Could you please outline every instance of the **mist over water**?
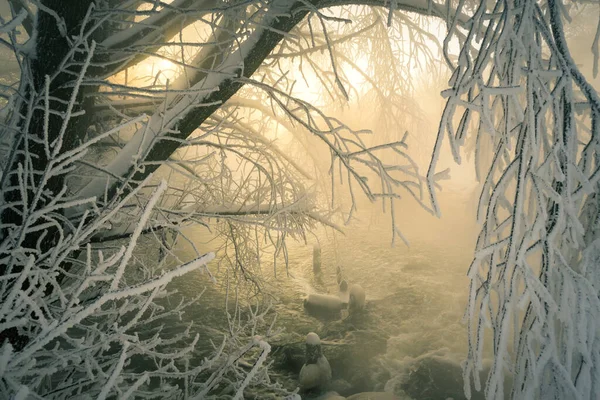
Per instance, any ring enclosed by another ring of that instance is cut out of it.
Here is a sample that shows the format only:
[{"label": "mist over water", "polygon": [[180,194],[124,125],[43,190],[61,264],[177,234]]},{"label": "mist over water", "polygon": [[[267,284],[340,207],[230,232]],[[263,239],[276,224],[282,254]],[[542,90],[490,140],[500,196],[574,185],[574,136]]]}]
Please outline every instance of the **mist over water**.
[{"label": "mist over water", "polygon": [[[476,218],[479,190],[472,161],[465,153],[461,165],[456,165],[448,148],[438,165],[438,172],[450,167],[450,178],[442,182],[437,194],[441,218],[431,215],[406,193],[396,206],[396,222],[410,246],[405,245],[398,236],[393,247],[390,208],[384,211],[380,202],[372,203],[363,196],[357,196],[358,209],[342,234],[324,226],[307,235],[306,243],[288,239],[288,267],[280,256],[275,277],[272,254],[267,251],[261,258],[261,280],[277,314],[277,325],[284,332],[272,342],[275,378],[292,390],[297,386],[297,377],[302,364],[304,336],[312,330],[320,335],[333,368],[333,378],[351,382],[346,395],[356,391],[385,390],[413,399],[464,399],[460,364],[466,356],[466,328],[462,321],[468,294],[469,281],[466,274],[472,260],[478,229]],[[210,285],[206,275],[196,273],[177,280],[172,286],[188,298],[206,287],[205,299],[187,311],[184,320],[194,320],[197,324],[214,328],[226,328],[223,314],[225,270],[213,263],[211,267],[219,282],[217,286]],[[310,314],[303,308],[303,300],[309,293],[338,294],[336,268],[340,266],[349,284],[358,283],[366,290],[367,306],[364,315],[355,318],[344,312],[339,317],[331,318]],[[417,98],[423,119],[409,135],[409,152],[423,175],[427,169],[436,135],[436,127],[443,105],[437,86],[444,83],[430,83]],[[374,140],[398,141],[404,132],[400,127],[394,132],[376,132],[372,114],[355,112],[361,105],[352,105],[339,116],[359,128],[374,129]],[[214,251],[220,244],[202,227],[193,227],[183,232],[201,252]],[[324,196],[328,197],[331,189],[326,183],[329,155],[325,152],[312,159],[322,159],[321,176],[316,172],[315,182]],[[347,184],[336,187],[336,201],[347,211],[350,200]],[[190,244],[179,241],[175,251],[182,261],[195,255]],[[316,244],[321,248],[322,269],[320,273],[313,272],[313,248]],[[274,139],[284,150],[290,137],[283,135]],[[348,349],[348,355],[337,356],[336,347]],[[308,146],[314,152],[320,147]],[[297,162],[304,165],[299,154]],[[343,226],[341,219],[335,221]]]},{"label": "mist over water", "polygon": [[[330,346],[345,345],[360,332],[366,332],[364,341],[384,341],[375,354],[368,354],[369,366],[361,375],[370,374],[358,387],[364,390],[385,390],[406,394],[415,399],[464,398],[459,366],[466,353],[466,327],[461,323],[468,292],[467,269],[472,259],[477,231],[475,212],[478,191],[474,182],[449,180],[439,196],[442,218],[436,218],[407,198],[398,211],[399,224],[410,243],[409,248],[399,240],[393,248],[389,212],[383,214],[380,204],[361,203],[357,217],[345,229],[345,235],[323,227],[307,237],[307,243],[288,241],[289,261],[287,273],[282,261],[279,265],[277,277],[273,274],[273,259],[267,253],[261,261],[265,289],[272,298],[277,315],[277,326],[285,331],[273,344],[275,350],[272,355],[278,377],[292,389],[297,385],[298,366],[282,357],[286,350],[276,350],[292,344],[297,346],[309,331],[317,331]],[[367,299],[366,313],[359,319],[352,319],[344,312],[341,318],[324,318],[307,313],[301,300],[310,293],[337,294],[336,269],[340,265],[349,284],[357,283],[365,288]],[[205,299],[185,312],[184,321],[193,320],[200,326],[226,327],[222,311],[224,304],[224,271],[212,265],[220,284],[213,286],[203,274],[192,274],[174,282],[172,287],[189,298],[206,287]],[[184,232],[201,251],[213,251],[217,243],[207,238],[206,229],[197,227]],[[313,271],[313,245],[321,246],[322,271],[318,274]],[[182,260],[193,256],[191,245],[181,243],[175,250]],[[335,359],[332,363],[334,378],[351,379],[354,371],[336,371]]]}]

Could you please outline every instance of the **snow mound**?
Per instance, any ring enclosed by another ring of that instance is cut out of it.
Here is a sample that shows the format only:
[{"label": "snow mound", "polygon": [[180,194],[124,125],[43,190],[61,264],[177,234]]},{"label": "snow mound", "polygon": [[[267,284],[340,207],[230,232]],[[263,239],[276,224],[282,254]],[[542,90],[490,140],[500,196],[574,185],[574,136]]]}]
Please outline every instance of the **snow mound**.
[{"label": "snow mound", "polygon": [[320,340],[319,336],[315,333],[313,332],[311,332],[307,334],[306,340],[306,344],[315,345],[320,345]]}]

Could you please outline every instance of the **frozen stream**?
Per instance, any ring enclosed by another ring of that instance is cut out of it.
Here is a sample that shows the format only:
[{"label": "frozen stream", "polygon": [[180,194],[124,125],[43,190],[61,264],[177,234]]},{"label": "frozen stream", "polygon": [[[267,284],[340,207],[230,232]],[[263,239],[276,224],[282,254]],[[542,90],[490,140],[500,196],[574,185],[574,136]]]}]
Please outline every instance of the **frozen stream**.
[{"label": "frozen stream", "polygon": [[[443,220],[437,220],[421,210],[407,209],[403,211],[405,232],[411,243],[409,249],[401,242],[391,248],[390,225],[385,215],[374,209],[359,214],[359,220],[351,224],[344,235],[323,229],[310,238],[309,244],[289,242],[289,278],[281,265],[277,278],[273,277],[272,262],[265,262],[263,266],[269,292],[277,300],[278,326],[286,329],[282,339],[274,344],[273,357],[278,378],[287,385],[294,386],[299,367],[303,336],[310,331],[315,331],[334,348],[341,344],[351,344],[339,360],[331,360],[335,378],[340,378],[336,385],[349,393],[359,390],[393,390],[414,399],[463,399],[460,366],[466,351],[465,327],[461,324],[468,288],[467,269],[472,257],[476,231],[473,215],[467,218],[474,203],[457,190],[442,195]],[[367,294],[367,311],[359,317],[342,320],[329,320],[308,315],[302,306],[302,297],[311,292],[337,294],[336,268],[341,265],[348,280],[363,285]],[[223,291],[211,286],[204,275],[197,273],[175,281],[173,286],[187,296],[192,296],[204,287],[208,288],[203,301],[186,312],[184,320],[191,319],[205,326],[223,326]],[[313,244],[319,240],[322,251],[322,273],[314,275],[312,265]],[[199,251],[210,250],[211,242],[207,242],[199,227],[187,232],[188,237],[196,238]],[[189,245],[182,245],[175,250],[182,260],[193,255]]]}]

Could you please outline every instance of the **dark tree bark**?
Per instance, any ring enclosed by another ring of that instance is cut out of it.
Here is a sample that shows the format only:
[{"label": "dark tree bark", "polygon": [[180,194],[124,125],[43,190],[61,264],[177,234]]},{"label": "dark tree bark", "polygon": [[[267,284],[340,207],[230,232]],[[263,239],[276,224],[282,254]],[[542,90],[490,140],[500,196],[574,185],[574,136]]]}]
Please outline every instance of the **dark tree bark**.
[{"label": "dark tree bark", "polygon": [[[87,55],[84,49],[78,49],[70,55],[71,48],[70,39],[80,33],[82,23],[93,0],[43,0],[41,3],[50,10],[54,10],[64,23],[67,32],[61,32],[57,19],[42,7],[38,12],[37,25],[38,33],[35,48],[35,56],[30,64],[31,86],[27,88],[27,99],[20,112],[25,118],[32,103],[35,107],[26,135],[21,134],[16,143],[17,148],[16,157],[8,169],[12,172],[17,171],[18,165],[26,165],[26,152],[30,153],[31,167],[36,172],[31,187],[38,187],[42,179],[41,172],[47,167],[49,160],[43,144],[45,131],[43,103],[39,101],[46,84],[46,77],[52,77],[49,88],[49,108],[54,111],[49,117],[47,130],[48,142],[52,143],[57,139],[64,123],[62,113],[67,112],[67,105],[73,93],[73,85],[82,68],[82,64]],[[9,177],[12,189],[4,193],[6,202],[13,202],[15,207],[6,209],[2,216],[3,223],[22,225],[22,214],[23,204],[18,187],[18,176],[14,173]],[[60,151],[64,152],[73,149],[87,129],[86,122],[88,115],[71,117],[64,135]],[[64,174],[51,177],[45,186],[46,192],[41,202],[48,201],[62,189],[64,182]],[[89,100],[83,101],[85,89],[81,89],[75,100],[74,113],[84,110],[90,105]],[[67,59],[66,67],[63,71],[59,71],[60,66]],[[26,123],[24,117],[22,123]]]},{"label": "dark tree bark", "polygon": [[[49,86],[49,108],[54,111],[48,118],[47,142],[52,143],[58,138],[63,127],[64,119],[61,114],[65,113],[73,93],[73,85],[88,54],[81,48],[70,54],[72,48],[70,41],[75,36],[79,35],[88,10],[94,0],[42,0],[43,7],[39,9],[37,17],[37,40],[35,44],[35,57],[30,64],[31,84],[26,93],[27,99],[20,111],[23,125],[31,105],[35,105],[26,133],[17,138],[15,156],[8,168],[10,187],[3,193],[5,203],[13,206],[4,208],[0,218],[4,226],[2,236],[4,240],[16,240],[10,237],[11,228],[21,226],[25,223],[23,211],[33,208],[34,188],[40,188],[44,172],[50,160],[44,146],[46,132],[45,125],[45,110],[39,100],[46,87],[46,77],[53,77]],[[42,254],[47,253],[57,242],[57,227],[50,227],[25,236],[21,246],[25,252],[34,252],[38,247]],[[60,153],[73,149],[87,130],[88,114],[70,118],[63,137]],[[35,208],[42,207],[54,198],[64,188],[65,174],[59,174],[50,178],[44,186],[44,193]],[[18,170],[20,165],[25,166],[29,159],[29,168],[34,171],[31,182],[27,183],[27,200],[23,199],[19,186]],[[7,338],[17,351],[28,342],[14,328],[0,332],[0,344]],[[91,97],[84,97],[87,88],[79,91],[76,97],[73,112],[84,111],[91,108]],[[21,272],[17,270],[7,271],[7,265],[0,265],[0,275]],[[56,17],[47,11],[44,7],[55,12],[62,21],[57,21]],[[25,280],[22,290],[29,288],[29,282]],[[61,71],[61,66],[66,59],[68,66]],[[67,31],[59,29],[59,24],[63,24]]]}]

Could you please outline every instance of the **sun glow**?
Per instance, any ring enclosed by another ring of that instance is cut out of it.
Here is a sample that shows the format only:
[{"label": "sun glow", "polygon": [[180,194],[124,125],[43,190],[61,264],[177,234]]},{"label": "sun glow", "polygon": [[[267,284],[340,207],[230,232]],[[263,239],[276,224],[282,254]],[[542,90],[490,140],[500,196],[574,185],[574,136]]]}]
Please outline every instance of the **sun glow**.
[{"label": "sun glow", "polygon": [[153,87],[158,88],[165,87],[168,83],[173,81],[181,72],[181,67],[177,64],[165,58],[155,57],[150,57],[140,63],[110,78],[111,82],[132,87],[146,88]]},{"label": "sun glow", "polygon": [[157,84],[162,85],[167,85],[168,82],[172,82],[177,76],[180,72],[180,66],[171,61],[166,59],[149,59],[143,66],[148,71],[148,75],[153,77]]},{"label": "sun glow", "polygon": [[[315,51],[308,47],[299,51],[305,51],[311,61],[298,64],[295,60],[283,65],[283,69],[289,68],[290,76],[295,81],[293,94],[316,106],[331,103],[332,95],[343,101],[345,90],[350,102],[355,102],[367,92],[377,86],[376,90],[396,90],[398,86],[390,87],[382,76],[396,74],[396,80],[417,82],[430,80],[429,76],[445,69],[446,65],[442,52],[442,48],[446,33],[445,23],[432,18],[423,18],[409,13],[403,16],[410,24],[399,21],[397,26],[392,28],[377,26],[371,30],[371,41],[360,41],[348,33],[336,35],[340,28],[333,21],[327,29],[331,36],[329,40],[337,42],[333,50],[335,62],[331,61],[332,55],[323,44],[317,43],[321,50]],[[328,9],[333,18],[342,18],[348,10],[340,8]],[[450,41],[447,48],[451,54],[458,54],[458,43]],[[418,26],[418,35],[410,30]],[[380,44],[389,41],[389,47]],[[348,35],[348,40],[344,39],[344,35]]]}]

